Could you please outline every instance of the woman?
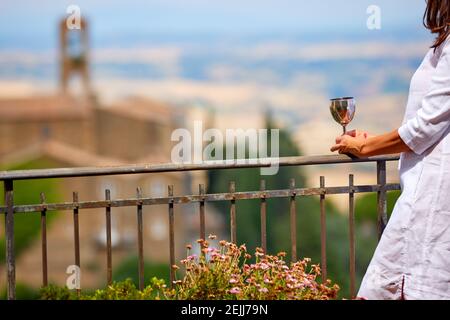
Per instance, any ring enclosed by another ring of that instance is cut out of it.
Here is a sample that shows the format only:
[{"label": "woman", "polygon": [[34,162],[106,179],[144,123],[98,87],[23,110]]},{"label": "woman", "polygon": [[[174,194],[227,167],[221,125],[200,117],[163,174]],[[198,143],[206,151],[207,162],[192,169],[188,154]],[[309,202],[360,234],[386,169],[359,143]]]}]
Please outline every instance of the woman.
[{"label": "woman", "polygon": [[331,150],[363,157],[395,153],[401,153],[399,168],[402,192],[362,282],[358,296],[367,299],[450,299],[450,111],[450,40],[448,36],[450,32],[450,0],[428,0],[423,25],[438,36],[411,81],[409,98],[403,123],[401,127],[389,133],[377,136],[370,136],[365,132],[353,131],[346,135],[338,137]]}]

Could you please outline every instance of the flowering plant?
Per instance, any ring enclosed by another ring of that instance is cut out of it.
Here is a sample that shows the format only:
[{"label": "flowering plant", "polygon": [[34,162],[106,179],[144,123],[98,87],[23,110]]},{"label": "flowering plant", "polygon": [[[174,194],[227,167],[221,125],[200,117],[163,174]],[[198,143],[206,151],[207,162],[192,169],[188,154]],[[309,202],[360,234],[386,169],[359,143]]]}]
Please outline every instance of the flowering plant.
[{"label": "flowering plant", "polygon": [[[219,242],[220,248],[211,247],[208,241],[201,239],[197,241],[201,248],[201,256],[191,254],[192,246],[187,244],[188,257],[181,261],[187,271],[182,279],[174,281],[175,287],[167,292],[167,298],[183,300],[185,299],[204,300],[210,299],[229,300],[327,300],[336,298],[339,288],[336,284],[332,285],[330,280],[323,284],[317,282],[317,278],[321,273],[320,267],[316,265],[307,266],[311,260],[307,258],[289,265],[283,260],[287,253],[281,252],[275,256],[267,255],[258,247],[255,252],[255,263],[246,263],[253,257],[248,253],[245,245],[237,246],[236,244],[224,241]],[[179,266],[171,266],[176,270]],[[215,235],[209,238],[214,239]]]},{"label": "flowering plant", "polygon": [[[200,257],[191,253],[192,245],[187,245],[187,258],[180,261],[186,270],[184,277],[180,280],[175,280],[172,288],[168,288],[162,279],[153,278],[149,286],[140,292],[131,279],[121,282],[116,282],[101,290],[97,290],[93,293],[78,295],[67,288],[60,288],[56,286],[49,286],[41,289],[41,299],[56,300],[70,300],[75,299],[92,300],[160,300],[303,300],[327,300],[336,298],[340,287],[328,280],[324,284],[317,282],[317,278],[321,273],[320,266],[314,265],[308,266],[311,260],[307,258],[294,263],[288,264],[283,260],[287,253],[281,252],[274,256],[265,254],[262,249],[257,248],[255,252],[255,263],[247,263],[253,257],[248,253],[245,245],[238,246],[226,241],[219,241],[219,248],[210,247],[208,240],[197,240],[201,249]],[[171,268],[175,271],[181,268],[174,264]],[[215,236],[209,236],[210,240],[215,239]]]}]

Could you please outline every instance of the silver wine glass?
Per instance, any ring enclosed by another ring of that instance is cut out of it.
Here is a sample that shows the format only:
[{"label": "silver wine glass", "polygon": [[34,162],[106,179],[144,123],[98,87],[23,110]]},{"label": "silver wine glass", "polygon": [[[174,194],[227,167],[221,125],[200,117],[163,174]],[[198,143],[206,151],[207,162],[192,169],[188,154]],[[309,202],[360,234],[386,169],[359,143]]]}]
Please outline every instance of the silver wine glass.
[{"label": "silver wine glass", "polygon": [[345,97],[339,98],[331,99],[330,111],[335,121],[342,125],[343,129],[343,133],[346,134],[346,128],[348,124],[352,121],[356,110],[356,100],[352,97]]}]

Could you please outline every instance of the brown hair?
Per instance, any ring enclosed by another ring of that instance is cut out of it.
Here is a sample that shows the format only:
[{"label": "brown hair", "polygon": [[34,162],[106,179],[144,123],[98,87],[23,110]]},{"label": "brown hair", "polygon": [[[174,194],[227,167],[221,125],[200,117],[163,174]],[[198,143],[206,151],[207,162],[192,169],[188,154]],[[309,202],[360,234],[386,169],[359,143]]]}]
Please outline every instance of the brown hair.
[{"label": "brown hair", "polygon": [[437,34],[435,41],[431,47],[435,49],[439,47],[447,38],[450,33],[450,0],[427,0],[427,7],[424,15],[423,22],[425,27],[430,30],[433,34]]}]

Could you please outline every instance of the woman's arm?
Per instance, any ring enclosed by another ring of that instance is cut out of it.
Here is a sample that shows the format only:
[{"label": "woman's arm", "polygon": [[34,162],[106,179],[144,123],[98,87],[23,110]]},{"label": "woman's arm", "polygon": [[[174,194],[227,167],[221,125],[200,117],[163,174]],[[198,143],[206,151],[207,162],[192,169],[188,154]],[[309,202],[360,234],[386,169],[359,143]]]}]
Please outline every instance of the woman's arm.
[{"label": "woman's arm", "polygon": [[367,134],[356,131],[352,131],[350,135],[344,135],[336,138],[336,144],[331,149],[332,152],[337,151],[341,153],[351,154],[357,157],[367,157],[386,154],[394,154],[402,152],[412,151],[404,142],[399,135],[398,130],[391,131],[392,132],[376,136],[367,137]]}]

